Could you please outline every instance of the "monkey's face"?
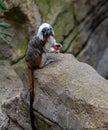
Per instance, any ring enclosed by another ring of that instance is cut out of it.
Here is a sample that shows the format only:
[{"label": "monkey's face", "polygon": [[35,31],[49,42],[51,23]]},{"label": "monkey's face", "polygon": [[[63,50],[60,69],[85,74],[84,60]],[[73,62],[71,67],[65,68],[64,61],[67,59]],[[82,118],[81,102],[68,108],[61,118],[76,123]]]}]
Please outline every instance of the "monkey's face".
[{"label": "monkey's face", "polygon": [[43,35],[43,38],[48,38],[49,36],[53,36],[54,34],[53,28],[51,27],[45,27],[45,29],[44,27],[42,31]]},{"label": "monkey's face", "polygon": [[52,27],[50,27],[52,26],[47,23],[43,23],[39,28],[37,33],[37,37],[41,40],[43,40],[49,37],[50,36],[54,36],[54,31]]}]

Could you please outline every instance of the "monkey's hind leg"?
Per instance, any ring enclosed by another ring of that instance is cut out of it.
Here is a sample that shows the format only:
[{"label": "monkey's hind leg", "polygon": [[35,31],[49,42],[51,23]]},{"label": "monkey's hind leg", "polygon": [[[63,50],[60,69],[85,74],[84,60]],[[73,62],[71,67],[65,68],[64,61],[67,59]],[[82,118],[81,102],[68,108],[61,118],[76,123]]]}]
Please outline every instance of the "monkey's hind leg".
[{"label": "monkey's hind leg", "polygon": [[51,63],[55,61],[53,58],[48,58],[46,54],[44,53],[42,56],[41,64],[40,64],[39,68],[41,68],[49,64],[50,63]]},{"label": "monkey's hind leg", "polygon": [[48,59],[47,59],[45,63],[45,65],[49,65],[48,64],[53,62],[56,61],[52,58]]}]

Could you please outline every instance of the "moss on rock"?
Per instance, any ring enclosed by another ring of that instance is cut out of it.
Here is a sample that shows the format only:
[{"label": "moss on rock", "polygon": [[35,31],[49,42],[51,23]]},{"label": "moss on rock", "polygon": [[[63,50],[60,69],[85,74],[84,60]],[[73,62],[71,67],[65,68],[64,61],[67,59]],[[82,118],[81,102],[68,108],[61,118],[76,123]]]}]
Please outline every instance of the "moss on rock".
[{"label": "moss on rock", "polygon": [[6,60],[7,59],[0,51],[0,60]]},{"label": "moss on rock", "polygon": [[22,79],[23,75],[25,71],[25,69],[24,69],[26,65],[24,57],[23,59],[19,61],[19,62],[13,65],[13,67],[14,69],[21,79]]},{"label": "moss on rock", "polygon": [[77,18],[78,11],[76,3],[72,3],[74,2],[72,0],[68,0],[64,1],[63,0],[57,1],[56,2],[53,0],[49,0],[43,1],[45,0],[40,0],[39,3],[39,5],[45,21],[51,23],[53,25],[55,32],[55,36],[57,40],[57,42],[61,42],[63,45],[62,52],[72,52],[74,54],[78,53],[79,50],[82,45],[81,42],[81,35],[79,34],[79,30]]},{"label": "moss on rock", "polygon": [[27,47],[28,41],[25,37],[24,41],[23,39],[22,42],[16,45],[14,49],[13,47],[13,52],[15,53],[16,59],[17,61],[21,56],[22,58],[25,54],[26,49]]}]

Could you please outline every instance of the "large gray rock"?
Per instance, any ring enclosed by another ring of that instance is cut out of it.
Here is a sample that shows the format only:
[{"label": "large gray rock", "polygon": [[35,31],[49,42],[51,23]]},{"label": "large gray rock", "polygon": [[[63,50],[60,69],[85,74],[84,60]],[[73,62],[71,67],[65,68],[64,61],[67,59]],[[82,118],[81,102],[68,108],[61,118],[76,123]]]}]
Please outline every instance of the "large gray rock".
[{"label": "large gray rock", "polygon": [[[89,130],[93,129],[94,130],[104,130],[108,129],[108,81],[103,78],[90,66],[84,63],[79,62],[70,54],[57,54],[59,55],[54,54],[53,56],[57,61],[41,69],[36,70],[34,74],[35,86],[35,91],[34,110],[36,121],[37,127],[41,130]],[[29,86],[28,81],[27,74],[25,74],[24,86],[24,90],[21,95],[23,96],[15,97],[5,101],[3,105],[3,110],[9,119],[8,124],[8,130],[31,130],[29,116],[29,99],[28,92]],[[3,129],[3,126],[1,130],[7,130]]]},{"label": "large gray rock", "polygon": [[20,79],[13,69],[10,65],[8,61],[0,61],[0,130],[1,130],[1,126],[5,125],[6,127],[8,123],[7,123],[9,120],[9,116],[8,118],[5,114],[7,113],[3,114],[2,112],[1,109],[1,105],[5,100],[5,103],[9,101],[7,100],[13,99],[14,96],[15,98],[19,97],[21,91],[23,87],[22,81]]},{"label": "large gray rock", "polygon": [[0,61],[0,104],[2,103],[4,99],[9,98],[10,98],[16,95],[17,92],[17,94],[22,90],[20,89],[24,87],[23,86],[22,82],[18,76],[10,65],[8,61]]},{"label": "large gray rock", "polygon": [[108,19],[108,1],[106,0],[100,1],[102,0],[95,0],[91,1],[85,0],[80,0],[82,1],[77,1],[78,11],[78,17],[77,17],[80,24],[79,25],[79,29],[80,29],[82,34],[83,42],[84,43],[81,49],[77,55],[77,58],[81,61],[85,62],[91,65],[103,76],[107,78],[108,72],[108,67],[105,66],[108,66],[108,57],[104,56],[106,55],[106,51],[108,47],[108,37],[107,33]]},{"label": "large gray rock", "polygon": [[108,79],[108,46],[105,50],[103,55],[102,58],[101,58],[97,68],[97,70],[100,74]]}]

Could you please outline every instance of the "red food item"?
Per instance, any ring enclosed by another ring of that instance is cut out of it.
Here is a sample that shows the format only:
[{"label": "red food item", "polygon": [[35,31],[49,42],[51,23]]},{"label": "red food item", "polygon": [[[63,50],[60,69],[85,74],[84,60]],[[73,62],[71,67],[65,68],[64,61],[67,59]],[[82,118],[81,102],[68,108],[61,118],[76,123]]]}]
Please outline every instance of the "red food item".
[{"label": "red food item", "polygon": [[59,50],[59,46],[55,45],[57,46],[54,46],[54,48],[56,51]]}]

